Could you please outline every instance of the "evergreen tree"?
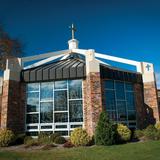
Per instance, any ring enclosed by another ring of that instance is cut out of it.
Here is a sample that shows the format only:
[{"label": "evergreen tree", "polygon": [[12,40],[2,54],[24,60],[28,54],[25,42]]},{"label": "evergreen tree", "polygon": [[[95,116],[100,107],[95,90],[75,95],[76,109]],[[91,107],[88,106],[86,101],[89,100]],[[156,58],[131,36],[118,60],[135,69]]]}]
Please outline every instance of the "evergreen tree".
[{"label": "evergreen tree", "polygon": [[116,123],[115,125],[111,120],[110,120],[108,115],[107,112],[103,111],[104,112],[101,112],[98,123],[97,124],[96,130],[95,133],[95,143],[98,145],[111,145],[116,143],[117,129]]}]

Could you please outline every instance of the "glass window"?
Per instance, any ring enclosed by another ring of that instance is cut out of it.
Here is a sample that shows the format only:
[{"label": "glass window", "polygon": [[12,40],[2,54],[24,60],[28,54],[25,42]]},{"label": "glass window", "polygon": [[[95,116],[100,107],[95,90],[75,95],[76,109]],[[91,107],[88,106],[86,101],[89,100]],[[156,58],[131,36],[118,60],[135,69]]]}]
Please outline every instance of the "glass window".
[{"label": "glass window", "polygon": [[133,85],[130,83],[126,83],[125,85],[125,89],[128,91],[133,91]]},{"label": "glass window", "polygon": [[81,100],[78,100],[74,101],[70,101],[69,105],[70,105],[69,113],[70,111],[69,115],[70,114],[69,118],[70,116],[70,122],[82,122],[83,120],[83,116],[82,105],[82,101]]},{"label": "glass window", "polygon": [[27,124],[32,123],[30,124],[34,123],[38,123],[39,119],[39,114],[27,114],[26,118],[26,122]]},{"label": "glass window", "polygon": [[136,120],[136,115],[135,111],[129,111],[128,114],[128,120]]},{"label": "glass window", "polygon": [[68,131],[56,131],[53,133],[57,133],[62,136],[68,136]]},{"label": "glass window", "polygon": [[117,99],[124,100],[125,98],[124,85],[124,83],[122,82],[117,82],[115,83],[116,87],[116,97]]},{"label": "glass window", "polygon": [[58,123],[63,122],[68,122],[68,113],[66,112],[62,112],[60,113],[55,113],[55,122],[60,122]]},{"label": "glass window", "polygon": [[41,83],[40,88],[40,95],[41,101],[49,100],[53,100],[53,83],[51,82],[47,82],[45,83]]},{"label": "glass window", "polygon": [[117,101],[117,105],[118,117],[118,121],[122,121],[127,120],[126,106],[126,102],[124,101]]},{"label": "glass window", "polygon": [[40,115],[40,122],[43,123],[52,123],[53,121],[53,103],[51,102],[41,102],[40,108],[41,106],[40,112],[41,110]]},{"label": "glass window", "polygon": [[[82,126],[83,124],[83,113],[82,92],[82,80],[63,80],[65,81],[47,82],[35,83],[31,83],[27,84],[27,97],[26,104],[27,102],[26,111],[26,131],[31,133],[31,131],[33,131],[37,133],[39,132],[43,132],[45,129],[45,132],[63,132],[62,135],[68,135],[71,131],[72,130],[78,126]],[[72,122],[76,122],[76,124],[74,123]],[[71,127],[67,126],[72,126],[72,129]]]},{"label": "glass window", "polygon": [[39,110],[39,92],[28,92],[27,95],[27,112],[38,112]]},{"label": "glass window", "polygon": [[67,81],[55,81],[55,89],[67,89]]},{"label": "glass window", "polygon": [[29,136],[38,136],[38,132],[27,132],[26,135]]},{"label": "glass window", "polygon": [[109,110],[115,110],[116,109],[115,98],[115,91],[111,90],[107,90],[105,93],[105,98],[106,96],[105,101],[106,109]]},{"label": "glass window", "polygon": [[27,89],[28,93],[30,91],[39,91],[39,83],[28,83],[27,85]]},{"label": "glass window", "polygon": [[126,94],[127,106],[128,110],[135,110],[134,97],[134,93],[132,92],[126,92]]},{"label": "glass window", "polygon": [[107,89],[114,89],[114,81],[112,80],[106,80],[104,84],[106,90]]},{"label": "glass window", "polygon": [[67,91],[66,90],[62,90],[60,91],[56,91],[54,92],[55,96],[54,94],[54,101],[55,99],[54,104],[54,108],[55,106],[54,110],[57,111],[66,111],[67,109]]},{"label": "glass window", "polygon": [[82,81],[80,80],[73,80],[69,81],[69,98],[72,99],[77,99],[82,98]]},{"label": "glass window", "polygon": [[107,111],[108,114],[110,119],[116,121],[117,121],[117,115],[116,111]]},{"label": "glass window", "polygon": [[[135,103],[134,90],[134,86],[132,83],[117,81],[112,81],[108,80],[104,82],[106,87],[105,92],[105,97],[104,104],[106,105],[106,109],[108,113],[110,118],[115,121],[117,121],[121,123],[127,124],[129,127],[136,127],[136,112]],[[111,88],[113,88],[113,87],[115,83],[115,90]],[[131,125],[132,122],[132,126]]]}]

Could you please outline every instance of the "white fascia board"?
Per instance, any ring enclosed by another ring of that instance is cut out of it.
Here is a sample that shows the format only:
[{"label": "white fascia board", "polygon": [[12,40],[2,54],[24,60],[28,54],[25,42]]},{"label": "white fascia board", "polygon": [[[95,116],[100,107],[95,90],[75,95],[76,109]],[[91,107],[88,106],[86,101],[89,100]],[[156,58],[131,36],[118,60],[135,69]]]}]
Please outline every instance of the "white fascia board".
[{"label": "white fascia board", "polygon": [[96,58],[95,58],[98,62],[105,65],[110,66],[109,64],[102,61]]},{"label": "white fascia board", "polygon": [[65,54],[60,55],[62,54],[55,56],[53,56],[48,58],[35,63],[31,65],[27,66],[23,68],[24,70],[32,68],[37,67],[44,64],[57,59],[58,58],[59,58],[65,55]]},{"label": "white fascia board", "polygon": [[70,56],[70,54],[68,54],[64,56],[59,60],[63,60]]},{"label": "white fascia board", "polygon": [[127,59],[123,58],[115,57],[116,56],[111,56],[104,54],[99,53],[95,53],[95,57],[104,59],[117,62],[126,64],[136,66],[137,70],[137,72],[142,72],[141,69],[141,63],[137,61]]},{"label": "white fascia board", "polygon": [[75,53],[81,54],[85,56],[86,56],[86,51],[88,50],[80,49],[72,49],[71,51]]},{"label": "white fascia board", "polygon": [[62,51],[52,52],[46,53],[32,56],[26,57],[24,57],[22,58],[22,62],[27,62],[31,61],[38,60],[50,57],[59,55],[71,53],[71,50],[60,50]]}]

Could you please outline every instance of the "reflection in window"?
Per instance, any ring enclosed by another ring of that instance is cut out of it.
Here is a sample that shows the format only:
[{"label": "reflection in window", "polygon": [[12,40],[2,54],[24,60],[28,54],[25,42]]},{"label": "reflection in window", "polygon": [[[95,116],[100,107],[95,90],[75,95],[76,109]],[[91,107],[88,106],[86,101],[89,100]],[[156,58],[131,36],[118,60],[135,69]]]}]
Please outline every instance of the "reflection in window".
[{"label": "reflection in window", "polygon": [[26,131],[31,133],[32,132],[37,132],[37,133],[45,130],[45,132],[58,132],[64,135],[68,136],[73,129],[79,126],[83,126],[83,116],[82,95],[82,80],[65,80],[63,81],[47,82],[37,83],[33,83],[27,84],[27,91],[26,122]]},{"label": "reflection in window", "polygon": [[64,112],[60,113],[55,113],[55,122],[68,122],[68,113],[67,112]]},{"label": "reflection in window", "polygon": [[41,83],[40,90],[40,94],[41,92],[40,97],[41,97],[41,101],[48,100],[53,100],[53,83],[51,82],[47,82],[45,83]]},{"label": "reflection in window", "polygon": [[63,111],[67,110],[67,91],[66,90],[62,90],[60,91],[56,91],[54,92],[55,96],[54,94],[55,98],[54,96],[55,102],[54,100],[55,111]]},{"label": "reflection in window", "polygon": [[104,82],[105,88],[108,89],[114,89],[114,81],[110,80],[108,80]]},{"label": "reflection in window", "polygon": [[39,83],[29,83],[27,86],[27,90],[28,92],[33,91],[39,91]]},{"label": "reflection in window", "polygon": [[115,121],[118,121],[119,123],[123,123],[129,126],[130,127],[136,127],[136,112],[135,105],[134,92],[133,85],[132,83],[116,81],[112,80],[106,80],[105,83],[105,99],[104,104],[105,102],[106,109],[108,113],[110,118]]},{"label": "reflection in window", "polygon": [[116,87],[115,90],[116,88],[116,98],[122,100],[126,99],[125,98],[124,85],[124,83],[123,82],[119,82],[119,81],[115,83]]},{"label": "reflection in window", "polygon": [[107,90],[105,93],[105,98],[106,96],[105,103],[108,111],[109,110],[115,110],[116,109],[115,106],[116,108],[115,99],[115,92],[112,90]]},{"label": "reflection in window", "polygon": [[28,92],[27,95],[27,112],[38,112],[39,110],[39,93],[37,92]]},{"label": "reflection in window", "polygon": [[134,93],[132,92],[126,92],[126,94],[127,106],[129,110],[135,110],[134,96]]},{"label": "reflection in window", "polygon": [[82,105],[82,101],[81,100],[77,100],[75,101],[70,101],[70,105],[69,103],[70,107],[70,110],[69,108],[70,114],[70,122],[79,122],[83,121],[83,116]]},{"label": "reflection in window", "polygon": [[125,85],[125,89],[128,91],[133,91],[133,85],[129,83],[126,83]]},{"label": "reflection in window", "polygon": [[128,120],[136,120],[136,115],[135,111],[129,111],[128,114]]},{"label": "reflection in window", "polygon": [[75,99],[82,98],[82,81],[80,80],[71,80],[69,83],[69,98],[71,99]]},{"label": "reflection in window", "polygon": [[38,123],[39,117],[39,115],[37,114],[27,114],[26,121],[27,124],[32,123]]},{"label": "reflection in window", "polygon": [[53,121],[53,103],[51,102],[41,102],[41,104],[40,109],[41,107],[40,112],[40,122],[43,123],[52,123]]},{"label": "reflection in window", "polygon": [[126,102],[124,101],[117,101],[117,105],[118,115],[118,121],[123,121],[127,120],[127,116],[126,107]]},{"label": "reflection in window", "polygon": [[55,81],[55,89],[67,89],[67,81]]}]

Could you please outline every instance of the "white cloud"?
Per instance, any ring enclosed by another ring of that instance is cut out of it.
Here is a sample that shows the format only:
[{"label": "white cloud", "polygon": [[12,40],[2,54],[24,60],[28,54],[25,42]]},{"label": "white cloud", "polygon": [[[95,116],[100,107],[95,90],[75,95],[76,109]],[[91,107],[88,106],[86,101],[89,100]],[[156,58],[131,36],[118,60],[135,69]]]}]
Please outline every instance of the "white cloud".
[{"label": "white cloud", "polygon": [[155,74],[157,75],[156,76],[157,88],[160,89],[160,72]]}]

